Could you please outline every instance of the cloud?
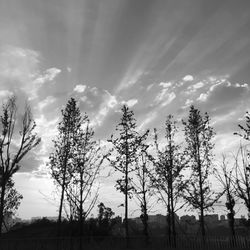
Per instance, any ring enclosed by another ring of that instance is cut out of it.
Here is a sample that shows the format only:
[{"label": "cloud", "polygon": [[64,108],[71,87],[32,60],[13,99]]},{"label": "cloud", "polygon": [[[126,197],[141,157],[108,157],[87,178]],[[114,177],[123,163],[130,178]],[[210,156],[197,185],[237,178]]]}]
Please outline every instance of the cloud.
[{"label": "cloud", "polygon": [[37,150],[37,155],[41,157],[42,156],[48,156],[52,146],[52,138],[53,140],[58,132],[57,130],[57,126],[59,119],[57,116],[52,119],[51,120],[46,117],[45,114],[41,114],[36,120],[36,131],[38,135],[42,137],[42,141],[40,145],[39,146],[39,150]]},{"label": "cloud", "polygon": [[199,97],[198,96],[197,101],[205,102],[207,99],[209,94],[207,93],[201,93]]},{"label": "cloud", "polygon": [[121,81],[117,88],[116,93],[118,93],[123,90],[129,88],[134,85],[140,80],[142,76],[146,74],[143,70],[139,69],[138,69],[134,72],[133,73],[131,72],[135,70],[133,69],[134,70],[129,70]]},{"label": "cloud", "polygon": [[196,92],[198,92],[196,91],[205,86],[205,83],[203,81],[200,81],[192,85],[188,86],[186,93],[189,94],[191,94]]},{"label": "cloud", "polygon": [[138,103],[138,100],[136,99],[131,99],[127,101],[123,101],[122,104],[126,104],[127,106],[131,108],[132,107]]},{"label": "cloud", "polygon": [[36,51],[24,48],[11,46],[2,46],[0,49],[0,80],[4,89],[14,92],[14,94],[20,95],[20,91],[21,92],[27,95],[30,100],[37,98],[37,93],[41,86],[46,82],[50,82],[54,80],[57,75],[61,72],[61,70],[53,67],[46,70],[42,73],[40,73],[40,53]]},{"label": "cloud", "polygon": [[234,86],[237,88],[247,88],[248,90],[249,87],[247,83],[243,84],[236,83]]},{"label": "cloud", "polygon": [[182,109],[184,109],[188,107],[190,107],[191,104],[193,104],[193,100],[189,99],[187,99],[184,105],[183,107],[182,105]]},{"label": "cloud", "polygon": [[111,109],[115,107],[118,103],[116,96],[112,95],[107,91],[104,91],[107,93],[108,97],[107,96],[106,101],[105,103],[107,107]]},{"label": "cloud", "polygon": [[152,122],[157,116],[157,111],[153,111],[147,114],[145,119],[143,119],[143,120],[139,126],[138,127],[138,131],[139,131],[145,128],[145,126]]},{"label": "cloud", "polygon": [[21,47],[7,46],[2,46],[0,49],[0,77],[4,79],[5,80],[16,80],[20,82],[25,83],[25,81],[28,81],[38,73],[39,56],[40,56],[38,52],[29,49],[19,48]]},{"label": "cloud", "polygon": [[93,87],[89,89],[90,93],[92,93],[92,95],[97,96],[98,96],[98,94],[99,92],[97,87]]},{"label": "cloud", "polygon": [[158,94],[155,98],[154,100],[154,104],[157,105],[161,104],[162,108],[163,107],[167,105],[173,101],[176,97],[176,94],[173,92],[168,93],[168,89],[167,88],[163,88]]},{"label": "cloud", "polygon": [[151,84],[147,86],[146,90],[149,91],[154,85],[155,84]]},{"label": "cloud", "polygon": [[92,122],[92,126],[100,126],[103,122],[108,114],[110,110],[114,109],[119,102],[118,103],[117,98],[116,96],[109,93],[109,91],[105,90],[103,97],[103,101],[100,105],[100,107]]},{"label": "cloud", "polygon": [[14,94],[12,93],[14,92],[12,92],[8,90],[0,90],[0,98],[3,99],[4,99]]},{"label": "cloud", "polygon": [[162,82],[158,84],[160,85],[158,86],[162,86],[164,88],[168,88],[172,86],[172,83],[170,82]]},{"label": "cloud", "polygon": [[243,85],[237,84],[233,84],[227,81],[219,81],[211,86],[205,95],[206,95],[206,99],[210,98],[209,99],[210,102],[216,104],[222,105],[223,104],[231,104],[235,101],[241,99],[243,94],[247,93],[248,89],[248,85],[242,84]]},{"label": "cloud", "polygon": [[60,72],[61,74],[61,70],[57,68],[50,68],[46,70],[45,71],[45,72],[39,76],[34,80],[34,83],[38,84],[42,84],[41,85],[45,83],[46,82],[53,81]]},{"label": "cloud", "polygon": [[192,86],[194,89],[198,89],[203,87],[204,86],[204,82],[199,82],[197,83]]},{"label": "cloud", "polygon": [[208,92],[201,93],[197,99],[199,102],[199,107],[203,110],[209,111],[209,112],[214,118],[217,122],[216,124],[217,128],[221,131],[225,130],[225,127],[229,127],[237,121],[243,111],[246,111],[246,107],[248,107],[250,103],[249,100],[249,90],[248,86],[243,84],[238,85],[227,81],[218,84],[214,84],[206,91]]},{"label": "cloud", "polygon": [[86,87],[86,85],[83,85],[79,84],[81,85],[76,85],[74,89],[75,92],[82,93],[85,91]]},{"label": "cloud", "polygon": [[193,81],[194,79],[195,78],[191,75],[186,75],[185,78],[184,76],[182,80],[186,82]]},{"label": "cloud", "polygon": [[164,100],[164,102],[160,105],[163,107],[169,104],[176,98],[176,94],[173,92],[172,92],[166,96],[167,97],[165,102]]},{"label": "cloud", "polygon": [[50,104],[54,103],[56,100],[56,98],[52,96],[47,96],[49,97],[46,97],[43,101],[39,102],[38,107],[41,111],[43,109]]}]

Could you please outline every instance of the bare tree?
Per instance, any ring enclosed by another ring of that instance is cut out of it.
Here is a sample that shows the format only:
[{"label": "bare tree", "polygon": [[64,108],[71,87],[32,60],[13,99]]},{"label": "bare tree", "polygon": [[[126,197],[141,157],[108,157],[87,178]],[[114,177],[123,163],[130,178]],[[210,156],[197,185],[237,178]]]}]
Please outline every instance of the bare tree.
[{"label": "bare tree", "polygon": [[154,168],[151,174],[151,178],[152,184],[156,189],[159,195],[159,199],[166,205],[167,211],[167,220],[169,241],[174,247],[176,244],[176,237],[175,216],[175,212],[183,206],[181,204],[178,208],[177,206],[182,196],[183,191],[186,183],[183,177],[183,171],[185,167],[186,160],[185,159],[185,155],[181,152],[180,147],[175,141],[175,136],[177,132],[176,121],[173,120],[173,116],[169,115],[166,120],[165,127],[165,132],[166,144],[162,147],[159,146],[158,136],[156,128],[154,131],[154,141],[156,152],[156,157],[151,156],[151,160],[152,160],[154,164]]},{"label": "bare tree", "polygon": [[[237,154],[235,158],[236,176],[236,193],[239,198],[243,200],[246,207],[248,211],[248,220],[250,220],[250,156],[249,145],[245,145],[245,146],[240,145],[240,147]],[[238,124],[240,125],[237,126],[241,129],[239,132],[233,133],[237,135],[238,135],[247,141],[250,141],[250,116],[249,112],[246,112],[245,119],[245,125]]]},{"label": "bare tree", "polygon": [[[94,185],[101,166],[106,156],[102,154],[101,146],[93,138],[94,134],[94,130],[90,126],[89,120],[87,118],[82,125],[77,136],[75,137],[75,141],[74,145],[72,167],[71,180],[68,186],[66,191],[68,200],[73,204],[75,215],[74,213],[74,218],[78,219],[80,223],[80,232],[82,236],[82,231],[83,223],[85,219],[88,215],[97,201],[98,193],[98,188],[92,196],[94,189]],[[87,203],[87,199],[90,199],[91,201]],[[89,204],[85,207],[83,206]]]},{"label": "bare tree", "polygon": [[222,162],[219,169],[216,170],[216,175],[215,175],[222,187],[222,191],[226,196],[226,202],[225,204],[228,211],[227,217],[228,219],[229,225],[233,239],[234,242],[235,234],[235,222],[234,215],[235,217],[235,212],[234,208],[236,203],[235,199],[236,193],[234,182],[235,177],[233,174],[233,167],[232,165],[229,169],[229,163],[226,159],[226,155],[222,155]]},{"label": "bare tree", "polygon": [[248,212],[248,220],[250,220],[250,153],[246,146],[244,147],[241,145],[235,158],[235,169],[236,173],[235,180],[235,187],[237,197],[238,197],[242,200],[243,200]]},{"label": "bare tree", "polygon": [[122,178],[117,180],[116,188],[125,195],[125,233],[127,245],[128,245],[128,239],[129,235],[128,226],[128,199],[132,196],[132,192],[134,188],[132,184],[132,177],[131,179],[130,174],[134,169],[133,165],[135,161],[137,154],[138,147],[145,138],[147,131],[144,136],[140,136],[136,130],[136,122],[133,111],[129,109],[125,104],[121,109],[122,113],[122,117],[120,123],[117,125],[116,130],[119,134],[117,138],[114,138],[112,134],[110,141],[109,139],[108,141],[112,143],[115,153],[115,157],[112,156],[108,158],[112,167],[114,167],[114,169],[122,174]]},{"label": "bare tree", "polygon": [[61,111],[63,117],[61,121],[58,126],[58,130],[59,134],[54,142],[54,152],[50,154],[49,160],[50,158],[49,166],[51,170],[51,175],[55,182],[61,189],[60,205],[59,206],[58,223],[59,227],[60,227],[62,216],[62,211],[65,197],[65,193],[69,184],[71,180],[73,169],[74,147],[76,138],[80,130],[81,125],[83,121],[88,118],[81,116],[80,110],[77,106],[75,98],[71,98],[68,102],[64,110]]},{"label": "bare tree", "polygon": [[190,108],[188,120],[183,122],[185,129],[185,138],[187,146],[186,147],[186,153],[189,157],[189,163],[191,172],[191,176],[188,187],[186,190],[186,194],[184,194],[184,197],[193,209],[198,209],[200,216],[200,221],[201,233],[204,240],[205,234],[204,213],[206,210],[211,209],[215,202],[219,199],[222,194],[220,193],[216,194],[215,192],[211,190],[211,184],[208,179],[209,175],[213,172],[213,167],[212,163],[213,155],[212,151],[214,147],[212,140],[215,134],[214,130],[210,125],[210,121],[209,117],[207,113],[202,117],[199,110],[191,106]]},{"label": "bare tree", "polygon": [[246,140],[248,140],[249,142],[250,138],[250,116],[249,112],[246,112],[245,117],[245,126],[240,124],[238,124],[238,126],[240,129],[240,131],[238,132],[236,132],[233,134],[238,135]]},{"label": "bare tree", "polygon": [[152,203],[151,205],[150,201],[153,195],[150,176],[150,171],[151,169],[147,151],[148,145],[141,145],[141,150],[140,150],[136,159],[135,170],[135,179],[133,180],[134,192],[135,196],[139,202],[140,210],[141,208],[141,213],[140,217],[143,225],[143,232],[147,243],[149,242],[148,221],[148,214],[151,208],[152,208]]},{"label": "bare tree", "polygon": [[[6,194],[9,185],[14,174],[19,170],[21,166],[19,164],[20,162],[28,152],[38,145],[41,140],[34,131],[36,125],[33,119],[30,107],[26,106],[20,125],[19,138],[15,130],[17,122],[17,113],[16,98],[11,96],[3,106],[3,113],[1,117],[1,127],[2,131],[0,139],[0,201],[0,236],[2,232],[2,226],[3,222],[4,214],[7,204],[6,198]],[[18,202],[19,198],[15,201]]]}]

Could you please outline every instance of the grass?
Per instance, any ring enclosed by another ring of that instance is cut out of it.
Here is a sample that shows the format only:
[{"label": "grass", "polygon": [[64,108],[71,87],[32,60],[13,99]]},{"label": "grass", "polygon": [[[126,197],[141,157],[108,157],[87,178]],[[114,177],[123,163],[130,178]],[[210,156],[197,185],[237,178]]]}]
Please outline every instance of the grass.
[{"label": "grass", "polygon": [[[4,239],[0,240],[0,249],[3,250],[80,250],[80,240],[82,240],[82,249],[87,250],[115,250],[126,249],[126,242],[124,238],[114,237],[84,237],[81,239],[77,237],[65,237],[61,238],[37,238],[15,239]],[[182,249],[198,250],[199,249],[210,249],[214,250],[221,249],[250,249],[250,242],[248,238],[242,237],[237,237],[233,246],[232,241],[227,238],[207,238],[205,244],[201,238],[193,237],[178,237],[177,242],[177,248],[172,248],[167,239],[162,237],[155,237],[150,239],[150,243],[146,246],[145,243],[145,239],[142,237],[131,237],[129,240],[129,249],[146,249],[150,250],[177,249],[177,250]]]}]

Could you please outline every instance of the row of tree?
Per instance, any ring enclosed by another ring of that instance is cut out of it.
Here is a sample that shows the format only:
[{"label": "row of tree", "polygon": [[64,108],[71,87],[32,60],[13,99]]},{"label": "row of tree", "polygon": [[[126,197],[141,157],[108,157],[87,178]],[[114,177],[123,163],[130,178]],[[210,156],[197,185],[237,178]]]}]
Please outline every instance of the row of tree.
[{"label": "row of tree", "polygon": [[[152,197],[156,195],[166,206],[168,233],[169,239],[174,245],[176,241],[175,218],[175,213],[186,205],[199,212],[201,235],[205,238],[205,230],[204,213],[213,207],[223,194],[226,194],[227,201],[226,206],[229,211],[228,216],[234,236],[234,216],[235,196],[242,199],[249,210],[250,192],[248,174],[240,174],[240,167],[236,157],[237,168],[229,170],[225,157],[220,172],[213,162],[214,137],[215,133],[210,124],[210,119],[207,113],[202,116],[199,110],[191,106],[189,112],[188,119],[182,121],[184,129],[184,141],[177,143],[176,137],[180,131],[177,127],[177,123],[172,115],[168,116],[165,123],[165,135],[159,139],[158,131],[154,129],[153,144],[149,136],[149,130],[139,133],[133,111],[125,105],[121,108],[122,116],[116,127],[116,132],[108,141],[112,146],[108,153],[104,154],[97,142],[91,140],[95,132],[89,127],[90,122],[86,114],[82,117],[73,97],[62,112],[63,120],[58,126],[59,134],[58,138],[54,141],[55,151],[50,158],[50,165],[52,176],[61,188],[61,198],[58,221],[61,222],[62,207],[65,192],[71,213],[70,218],[79,219],[80,227],[96,201],[97,193],[89,206],[84,208],[84,204],[92,189],[94,181],[104,160],[108,160],[108,165],[120,174],[120,178],[116,180],[115,188],[124,194],[125,223],[125,236],[129,237],[128,212],[129,198],[136,197],[141,210],[141,219],[144,226],[144,234],[148,239],[148,214],[150,210]],[[215,175],[222,185],[222,190],[215,192],[212,188],[211,175]],[[246,134],[250,132],[248,127],[239,126],[245,134],[241,135],[247,140]],[[246,161],[243,165],[243,171],[247,171],[248,155],[241,155]],[[89,183],[89,174],[93,177]],[[90,164],[90,158],[94,163]],[[77,190],[74,194],[71,190]],[[247,115],[247,126],[249,121]]]},{"label": "row of tree", "polygon": [[[116,127],[116,131],[108,140],[110,148],[106,153],[99,141],[94,140],[94,132],[87,114],[82,114],[75,99],[71,98],[62,111],[62,118],[58,126],[58,134],[54,141],[54,149],[50,155],[48,164],[51,175],[60,191],[60,198],[58,220],[58,234],[60,234],[60,227],[64,210],[70,220],[79,222],[79,229],[81,234],[84,222],[97,200],[98,194],[98,188],[96,182],[102,167],[110,166],[119,173],[120,178],[116,180],[115,188],[124,194],[125,226],[125,237],[129,238],[129,226],[128,222],[129,200],[135,196],[141,210],[141,218],[144,228],[144,234],[148,240],[148,214],[152,206],[153,197],[157,197],[165,205],[166,209],[169,241],[176,245],[175,213],[184,206],[188,206],[197,211],[200,217],[201,236],[205,237],[205,230],[204,213],[213,207],[225,193],[230,225],[234,236],[234,209],[237,198],[242,200],[250,213],[250,180],[249,153],[243,147],[235,157],[233,165],[229,165],[225,156],[220,168],[215,168],[213,151],[214,147],[213,141],[215,133],[210,124],[210,119],[207,113],[203,115],[194,106],[190,107],[188,118],[182,121],[184,136],[184,140],[177,139],[180,131],[172,115],[167,116],[164,128],[166,133],[162,137],[155,128],[151,139],[149,130],[139,133],[133,111],[125,105],[121,108],[122,116]],[[3,113],[1,117],[0,164],[0,230],[4,222],[4,215],[14,211],[18,206],[22,197],[14,188],[13,176],[20,168],[19,163],[28,152],[39,144],[41,139],[34,131],[35,125],[30,108],[26,107],[21,123],[16,123],[16,98],[10,97],[3,107]],[[249,140],[250,130],[250,116],[246,114],[246,127],[240,125],[243,139]],[[214,174],[223,186],[219,192],[213,191],[210,176]],[[15,131],[15,126],[19,128],[20,144],[17,144],[18,135]],[[100,212],[104,209],[101,205]]]}]

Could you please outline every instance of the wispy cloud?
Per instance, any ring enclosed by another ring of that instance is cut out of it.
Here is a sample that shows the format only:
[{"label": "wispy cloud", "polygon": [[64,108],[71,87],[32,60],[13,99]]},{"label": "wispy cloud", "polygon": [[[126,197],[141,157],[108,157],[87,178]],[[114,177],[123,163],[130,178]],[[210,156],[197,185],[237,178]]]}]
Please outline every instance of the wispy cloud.
[{"label": "wispy cloud", "polygon": [[191,75],[185,75],[187,76],[183,77],[183,81],[188,82],[195,80],[193,79],[195,78]]},{"label": "wispy cloud", "polygon": [[42,73],[40,71],[40,56],[39,52],[32,50],[18,47],[10,46],[2,46],[0,54],[0,78],[3,85],[6,89],[15,93],[20,93],[20,91],[25,92],[29,99],[30,100],[37,98],[37,93],[41,86],[47,82],[52,82],[61,71],[61,70],[53,67],[46,70]]},{"label": "wispy cloud", "polygon": [[100,103],[100,107],[95,116],[92,122],[92,125],[95,126],[100,126],[106,118],[110,111],[111,110],[115,108],[118,103],[117,98],[116,96],[109,93],[109,91],[105,90],[105,91],[102,98],[103,98],[103,100],[101,104]]},{"label": "wispy cloud", "polygon": [[38,107],[40,110],[40,111],[49,105],[55,102],[56,100],[56,98],[52,96],[49,96],[47,97],[42,101],[38,103]]},{"label": "wispy cloud", "polygon": [[138,102],[138,100],[136,99],[131,99],[127,101],[122,101],[121,105],[122,104],[124,104],[131,108],[137,104]]},{"label": "wispy cloud", "polygon": [[82,93],[85,91],[86,87],[86,85],[83,85],[79,84],[81,85],[76,85],[74,89],[75,92]]}]

